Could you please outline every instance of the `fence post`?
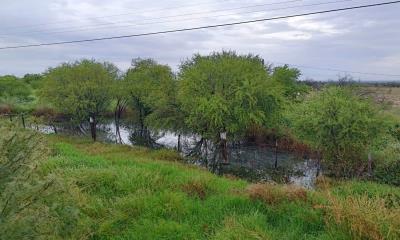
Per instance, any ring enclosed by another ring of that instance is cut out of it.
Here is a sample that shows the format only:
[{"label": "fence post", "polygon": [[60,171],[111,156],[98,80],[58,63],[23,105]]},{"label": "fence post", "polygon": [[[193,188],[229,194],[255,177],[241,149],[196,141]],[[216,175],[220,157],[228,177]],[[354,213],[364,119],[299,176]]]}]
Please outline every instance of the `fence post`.
[{"label": "fence post", "polygon": [[368,176],[372,176],[372,164],[373,160],[372,159],[372,155],[370,151],[368,154]]},{"label": "fence post", "polygon": [[275,161],[274,166],[276,170],[278,166],[278,140],[276,140],[275,143]]},{"label": "fence post", "polygon": [[25,129],[26,128],[25,121],[24,114],[21,114],[21,118],[23,127]]}]

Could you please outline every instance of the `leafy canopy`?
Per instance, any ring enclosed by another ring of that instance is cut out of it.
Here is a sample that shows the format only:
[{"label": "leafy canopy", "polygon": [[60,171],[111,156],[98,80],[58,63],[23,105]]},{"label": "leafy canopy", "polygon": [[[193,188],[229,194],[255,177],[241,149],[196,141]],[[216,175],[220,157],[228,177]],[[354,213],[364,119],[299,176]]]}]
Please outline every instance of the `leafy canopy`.
[{"label": "leafy canopy", "polygon": [[72,115],[75,119],[80,121],[87,120],[90,116],[95,117],[107,110],[111,99],[111,86],[113,79],[115,76],[109,69],[108,65],[91,60],[83,60],[70,63],[64,63],[57,67],[49,69],[45,75],[45,83],[42,90],[42,96],[53,104],[60,111]]},{"label": "leafy canopy", "polygon": [[179,82],[178,99],[186,116],[185,123],[197,134],[209,139],[215,139],[222,132],[227,132],[229,137],[236,137],[244,133],[245,129],[253,124],[269,125],[279,106],[279,102],[277,97],[267,68],[260,57],[251,55],[239,55],[234,52],[222,52],[212,54],[207,56],[195,55],[190,59],[182,63],[179,78]]},{"label": "leafy canopy", "polygon": [[31,90],[27,84],[26,84],[20,79],[14,76],[10,75],[5,75],[7,76],[0,76],[0,100],[3,101],[7,102],[12,101],[17,103],[21,103],[25,102],[30,101],[32,100],[31,95]]},{"label": "leafy canopy", "polygon": [[138,121],[143,125],[146,118],[156,110],[161,112],[156,113],[153,117],[152,123],[156,124],[157,118],[163,113],[167,114],[169,110],[168,107],[169,102],[174,93],[176,85],[174,81],[174,76],[169,66],[160,64],[151,59],[134,59],[132,62],[132,67],[127,71],[125,79],[126,83],[126,87],[132,99],[134,109],[139,113]]},{"label": "leafy canopy", "polygon": [[298,138],[303,140],[321,152],[328,167],[332,169],[336,175],[351,176],[367,162],[366,154],[371,148],[385,130],[384,122],[375,106],[368,100],[356,96],[351,88],[339,87],[329,87],[314,95],[300,104],[298,104],[292,109],[291,118],[294,131]]}]

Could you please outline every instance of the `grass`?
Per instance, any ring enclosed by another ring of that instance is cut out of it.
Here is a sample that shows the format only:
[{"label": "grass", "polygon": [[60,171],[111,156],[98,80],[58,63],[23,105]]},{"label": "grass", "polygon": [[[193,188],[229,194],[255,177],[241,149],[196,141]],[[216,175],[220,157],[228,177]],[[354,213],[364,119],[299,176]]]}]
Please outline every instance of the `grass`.
[{"label": "grass", "polygon": [[35,238],[58,239],[395,239],[400,236],[398,225],[399,214],[400,188],[365,182],[341,182],[329,181],[329,186],[322,187],[316,191],[307,191],[298,187],[266,184],[253,184],[230,176],[224,177],[216,176],[203,169],[181,163],[180,155],[166,150],[150,150],[145,148],[96,143],[86,139],[46,136],[53,153],[41,162],[36,170],[43,180],[50,176],[58,182],[53,187],[41,192],[40,201],[19,212],[12,223],[18,223],[25,218],[27,226],[4,223],[4,228],[0,228],[0,235],[12,239],[31,239]]}]

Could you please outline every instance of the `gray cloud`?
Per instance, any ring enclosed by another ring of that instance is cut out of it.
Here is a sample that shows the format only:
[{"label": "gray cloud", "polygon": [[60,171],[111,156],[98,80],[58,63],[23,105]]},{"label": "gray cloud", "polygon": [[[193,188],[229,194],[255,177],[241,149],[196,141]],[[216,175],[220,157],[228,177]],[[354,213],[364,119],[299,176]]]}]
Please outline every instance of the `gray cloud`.
[{"label": "gray cloud", "polygon": [[[0,75],[9,74],[21,75],[32,72],[41,72],[51,66],[55,66],[62,62],[85,58],[93,58],[115,62],[123,71],[128,68],[133,57],[151,57],[176,69],[181,61],[195,53],[207,53],[224,49],[236,50],[241,53],[254,53],[260,55],[270,62],[284,62],[306,66],[336,68],[362,72],[379,72],[389,74],[400,74],[400,49],[398,45],[400,34],[398,30],[400,4],[390,6],[274,21],[222,28],[99,42],[0,51]],[[190,2],[181,0],[165,1],[121,0],[117,1],[95,0],[61,0],[23,1],[3,0],[0,9],[0,46],[59,41],[138,33],[219,23],[264,17],[268,17],[363,4],[382,2],[377,0],[358,0],[313,7],[300,7],[298,6],[331,1],[333,0],[305,0],[277,5],[222,12],[218,10],[258,4],[288,2],[283,0],[272,0],[268,1],[254,0],[243,1],[235,0],[216,1],[198,0]],[[309,77],[321,80],[335,78],[342,73],[302,68],[304,78]],[[400,77],[373,76],[354,74],[355,78],[366,80],[400,80]],[[163,19],[153,19],[176,15],[182,15],[188,13],[194,14]],[[294,8],[283,10],[270,10],[290,6]],[[266,12],[242,13],[257,10]],[[101,16],[118,15],[110,18]],[[213,12],[208,15],[203,12]]]}]

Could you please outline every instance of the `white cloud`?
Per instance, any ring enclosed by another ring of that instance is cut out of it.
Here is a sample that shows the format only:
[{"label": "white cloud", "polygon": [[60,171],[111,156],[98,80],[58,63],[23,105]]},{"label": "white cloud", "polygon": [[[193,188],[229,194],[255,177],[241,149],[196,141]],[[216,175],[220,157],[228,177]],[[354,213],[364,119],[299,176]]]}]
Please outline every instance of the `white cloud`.
[{"label": "white cloud", "polygon": [[[375,72],[385,71],[393,73],[398,72],[400,49],[398,45],[400,34],[396,27],[400,24],[398,16],[400,5],[314,16],[220,28],[109,41],[35,48],[19,49],[0,51],[0,74],[15,74],[22,75],[28,72],[40,72],[59,63],[85,57],[112,61],[125,70],[133,57],[152,57],[163,63],[169,63],[175,70],[180,61],[196,52],[207,53],[224,49],[236,50],[241,53],[251,52],[265,57],[267,61],[277,61],[309,66],[341,68],[356,71],[361,71],[367,68]],[[304,8],[261,12],[250,14],[239,14],[240,11],[229,11],[230,16],[197,19],[206,14],[170,18],[166,20],[150,20],[162,23],[150,25],[130,26],[125,25],[147,22],[142,19],[183,14],[191,12],[212,11],[256,4],[266,2],[259,0],[227,0],[218,2],[202,0],[191,2],[180,0],[163,1],[133,0],[43,0],[39,1],[23,0],[2,0],[0,11],[0,46],[80,39],[129,34],[222,23],[311,11],[323,10],[325,7]],[[338,74],[334,72],[320,72],[304,69],[306,77],[333,78]],[[52,29],[72,29],[81,31],[47,34]],[[105,26],[100,29],[82,30],[89,25]],[[102,16],[123,14],[134,13],[110,18],[97,18]],[[98,25],[105,23],[127,21],[113,25]],[[334,6],[341,7],[352,5],[349,3],[341,3]],[[171,9],[154,12],[155,9]],[[182,8],[182,6],[197,5],[191,7]],[[283,8],[292,4],[282,4]],[[26,33],[30,31],[37,31],[37,33]],[[14,26],[25,26],[18,29]],[[42,23],[56,23],[50,25]],[[196,18],[191,21],[187,18]],[[26,25],[38,25],[30,27]]]}]

